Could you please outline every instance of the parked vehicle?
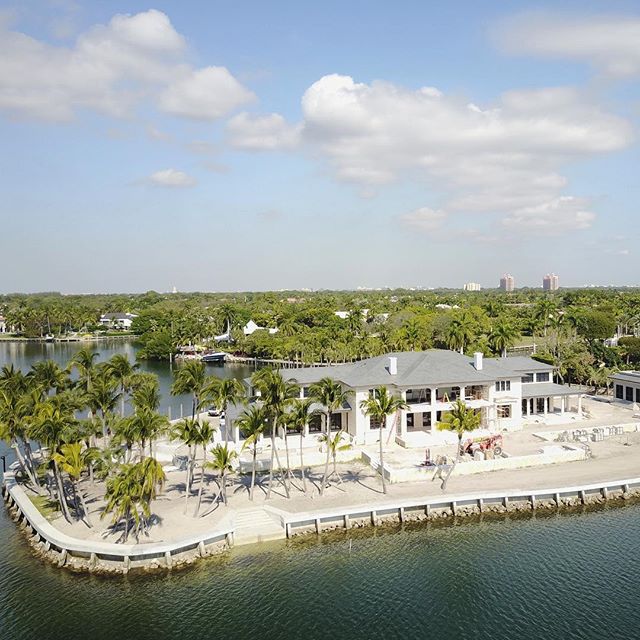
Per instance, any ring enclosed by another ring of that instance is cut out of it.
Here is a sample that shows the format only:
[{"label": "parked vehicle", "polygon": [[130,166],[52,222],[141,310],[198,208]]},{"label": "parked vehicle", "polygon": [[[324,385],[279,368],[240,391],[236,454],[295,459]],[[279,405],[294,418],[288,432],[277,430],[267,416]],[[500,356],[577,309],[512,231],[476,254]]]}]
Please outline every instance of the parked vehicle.
[{"label": "parked vehicle", "polygon": [[469,439],[463,443],[462,448],[463,454],[468,454],[473,456],[476,451],[480,451],[484,452],[489,450],[493,451],[494,455],[499,456],[502,454],[503,438],[501,434],[497,434],[489,436],[473,439]]}]

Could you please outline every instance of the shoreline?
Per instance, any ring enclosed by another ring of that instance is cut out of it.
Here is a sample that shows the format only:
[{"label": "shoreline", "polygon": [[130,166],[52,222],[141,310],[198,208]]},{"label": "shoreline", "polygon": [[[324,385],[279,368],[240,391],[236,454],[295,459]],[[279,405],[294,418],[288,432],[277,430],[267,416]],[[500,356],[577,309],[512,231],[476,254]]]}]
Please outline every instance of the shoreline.
[{"label": "shoreline", "polygon": [[[640,477],[570,486],[497,491],[416,499],[398,499],[384,503],[370,503],[332,509],[321,509],[311,512],[288,512],[266,505],[264,509],[281,520],[282,535],[266,538],[270,540],[303,539],[314,533],[318,535],[332,531],[369,528],[410,523],[434,523],[451,524],[462,518],[500,517],[512,514],[565,512],[572,509],[585,509],[595,505],[640,503]],[[204,558],[222,554],[236,545],[234,514],[230,513],[216,530],[197,536],[163,544],[152,543],[120,544],[81,540],[62,533],[39,513],[24,490],[16,481],[13,472],[7,471],[2,484],[2,495],[10,516],[23,532],[35,555],[58,567],[77,573],[87,573],[100,575],[157,574],[189,566]],[[255,539],[243,541],[248,546],[264,542],[257,533]]]}]

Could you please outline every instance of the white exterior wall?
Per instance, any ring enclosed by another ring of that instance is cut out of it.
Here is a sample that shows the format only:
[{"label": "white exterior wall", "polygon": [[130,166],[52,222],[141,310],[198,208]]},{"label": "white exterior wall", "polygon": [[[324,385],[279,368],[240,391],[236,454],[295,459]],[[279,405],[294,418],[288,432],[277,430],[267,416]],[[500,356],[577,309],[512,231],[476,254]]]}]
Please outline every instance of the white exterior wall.
[{"label": "white exterior wall", "polygon": [[[518,429],[522,427],[522,383],[520,377],[508,379],[510,383],[510,391],[497,391],[495,383],[489,388],[489,401],[495,404],[496,415],[495,428],[501,430],[505,429],[512,430]],[[511,418],[497,418],[497,405],[501,404],[510,404],[512,408],[511,413]]]}]

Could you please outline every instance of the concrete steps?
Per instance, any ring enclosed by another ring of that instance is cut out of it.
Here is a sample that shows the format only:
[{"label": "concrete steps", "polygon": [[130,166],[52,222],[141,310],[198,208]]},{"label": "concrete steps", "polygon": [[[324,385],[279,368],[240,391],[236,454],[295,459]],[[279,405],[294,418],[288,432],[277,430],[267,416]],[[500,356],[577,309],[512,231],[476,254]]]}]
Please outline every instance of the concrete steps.
[{"label": "concrete steps", "polygon": [[285,530],[273,515],[261,508],[239,510],[234,517],[234,545],[238,546],[241,545],[283,539],[286,537]]}]

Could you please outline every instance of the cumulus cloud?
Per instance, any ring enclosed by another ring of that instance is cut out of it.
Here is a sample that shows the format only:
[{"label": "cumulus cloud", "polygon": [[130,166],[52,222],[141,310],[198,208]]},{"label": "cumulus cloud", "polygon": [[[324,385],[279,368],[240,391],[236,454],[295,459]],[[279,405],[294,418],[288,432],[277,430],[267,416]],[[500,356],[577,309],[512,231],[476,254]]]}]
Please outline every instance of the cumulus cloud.
[{"label": "cumulus cloud", "polygon": [[[185,39],[175,29],[166,15],[155,9],[133,15],[116,15],[105,25],[94,26],[78,36],[73,46],[53,46],[23,33],[10,30],[5,22],[0,24],[0,109],[15,116],[51,120],[70,120],[79,109],[91,109],[114,116],[125,116],[144,99],[159,102],[162,108],[172,113],[189,117],[220,117],[253,95],[241,86],[225,68],[217,67],[195,70],[185,63]],[[183,102],[175,94],[176,88],[184,88]]]},{"label": "cumulus cloud", "polygon": [[447,217],[447,213],[441,210],[435,210],[427,207],[423,207],[400,216],[400,220],[405,226],[418,229],[422,231],[432,231],[440,228]]},{"label": "cumulus cloud", "polygon": [[496,33],[497,42],[508,52],[530,54],[540,56],[571,59],[588,62],[604,74],[618,77],[631,76],[640,74],[640,17],[603,15],[579,16],[537,13],[530,13],[517,16],[502,23]]},{"label": "cumulus cloud", "polygon": [[544,235],[556,235],[569,231],[589,228],[596,217],[594,213],[588,210],[589,203],[587,199],[568,196],[564,196],[540,205],[522,208],[515,211],[503,220],[504,227],[518,231],[528,231]]},{"label": "cumulus cloud", "polygon": [[179,188],[190,187],[195,186],[197,182],[194,178],[182,171],[171,168],[167,169],[161,170],[149,175],[148,182],[156,186]]},{"label": "cumulus cloud", "polygon": [[198,120],[213,120],[225,115],[234,109],[255,99],[254,94],[237,81],[225,67],[208,67],[200,70],[192,70],[169,85],[160,96],[160,106],[163,111],[175,115]]},{"label": "cumulus cloud", "polygon": [[433,87],[410,90],[385,82],[357,83],[351,77],[334,74],[321,78],[306,91],[302,99],[304,119],[303,139],[315,146],[329,162],[338,178],[370,186],[381,185],[410,177],[451,196],[443,208],[449,212],[490,212],[510,215],[509,225],[535,229],[531,219],[554,210],[584,228],[592,219],[593,213],[572,211],[577,199],[565,199],[562,192],[568,182],[558,171],[571,160],[622,149],[630,143],[633,134],[630,124],[622,118],[604,111],[575,89],[566,87],[506,92],[499,100],[485,108],[444,94]]},{"label": "cumulus cloud", "polygon": [[253,116],[243,111],[229,120],[227,130],[232,146],[247,150],[268,150],[291,149],[297,146],[300,141],[301,125],[291,125],[279,114],[273,113],[261,116]]}]

